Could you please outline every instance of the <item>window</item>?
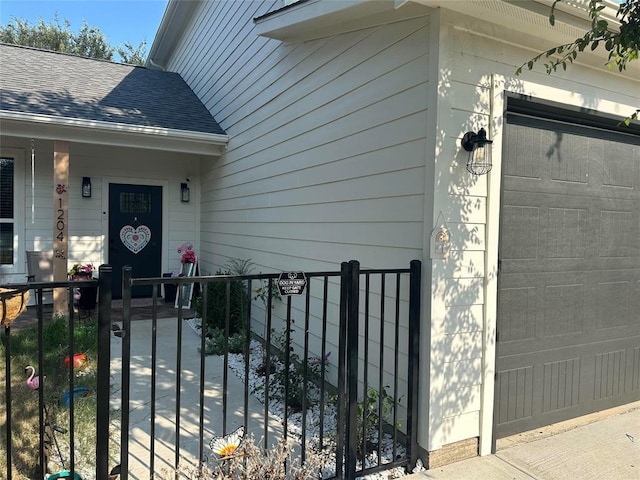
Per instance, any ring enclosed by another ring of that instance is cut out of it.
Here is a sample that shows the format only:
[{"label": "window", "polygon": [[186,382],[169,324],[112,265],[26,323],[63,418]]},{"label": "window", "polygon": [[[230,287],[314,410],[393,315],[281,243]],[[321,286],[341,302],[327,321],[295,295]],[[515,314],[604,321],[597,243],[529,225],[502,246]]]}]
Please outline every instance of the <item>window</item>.
[{"label": "window", "polygon": [[14,180],[15,160],[12,158],[0,157],[0,264],[7,265],[14,265],[14,247],[13,243],[14,233],[14,209]]},{"label": "window", "polygon": [[4,273],[16,273],[24,270],[23,255],[19,248],[19,239],[24,244],[24,191],[19,191],[24,189],[24,167],[23,163],[24,155],[23,150],[11,149],[3,149],[0,153],[0,267]]}]

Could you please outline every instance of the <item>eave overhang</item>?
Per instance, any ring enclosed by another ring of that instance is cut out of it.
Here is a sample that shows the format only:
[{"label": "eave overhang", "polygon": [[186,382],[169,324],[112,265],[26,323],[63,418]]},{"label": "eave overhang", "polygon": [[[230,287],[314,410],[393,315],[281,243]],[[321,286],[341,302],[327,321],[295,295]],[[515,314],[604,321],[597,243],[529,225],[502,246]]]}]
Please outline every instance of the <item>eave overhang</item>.
[{"label": "eave overhang", "polygon": [[179,0],[169,0],[162,19],[153,41],[147,58],[146,65],[149,68],[153,68],[162,70],[166,70],[166,63],[188,23],[203,0],[191,0],[187,1]]},{"label": "eave overhang", "polygon": [[169,129],[165,128],[69,118],[0,110],[0,134],[10,136],[65,141],[83,143],[169,151],[219,157],[224,151],[229,140],[228,135]]},{"label": "eave overhang", "polygon": [[[513,28],[526,28],[531,35],[547,38],[550,30],[554,30],[558,38],[576,38],[583,35],[590,26],[591,20],[588,15],[588,0],[574,0],[570,2],[560,2],[556,4],[556,27],[550,27],[548,19],[554,0],[468,0],[464,1],[446,0],[343,0],[337,1],[307,0],[291,4],[283,8],[254,19],[256,30],[259,35],[287,42],[301,41],[318,38],[360,26],[366,26],[367,20],[371,25],[378,15],[386,15],[390,21],[398,18],[415,16],[416,12],[424,14],[435,8],[446,9],[493,24],[508,25]],[[619,24],[616,15],[618,4],[607,0],[601,14],[615,30]],[[418,10],[416,6],[422,6],[423,10]]]},{"label": "eave overhang", "polygon": [[[588,8],[589,0],[573,0],[569,2],[556,2],[552,0],[468,0],[464,1],[436,0],[395,0],[396,8],[401,8],[411,3],[418,3],[429,7],[446,9],[487,21],[491,23],[502,24],[506,21],[517,21],[523,17],[522,13],[518,14],[516,8],[538,15],[542,16],[547,24],[552,8],[555,2],[556,24],[563,24],[578,28],[584,33],[584,29],[590,27],[591,20],[588,14]],[[601,17],[609,22],[610,27],[614,29],[618,28],[619,22],[615,16],[619,5],[611,0],[603,1],[605,8],[600,12]]]},{"label": "eave overhang", "polygon": [[320,38],[342,32],[355,30],[382,23],[401,20],[426,15],[429,10],[418,4],[408,5],[407,8],[397,9],[394,0],[342,0],[338,1],[316,0],[305,0],[288,5],[281,9],[266,14],[260,17],[254,18],[256,29],[258,35],[286,42],[297,42]]}]

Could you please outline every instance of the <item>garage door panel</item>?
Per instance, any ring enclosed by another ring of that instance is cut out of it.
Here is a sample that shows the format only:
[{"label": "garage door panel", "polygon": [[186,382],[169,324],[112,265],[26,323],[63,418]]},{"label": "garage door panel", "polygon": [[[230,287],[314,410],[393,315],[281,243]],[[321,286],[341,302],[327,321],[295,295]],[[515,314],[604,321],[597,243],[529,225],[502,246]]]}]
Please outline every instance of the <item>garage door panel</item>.
[{"label": "garage door panel", "polygon": [[627,373],[625,377],[625,392],[630,393],[640,391],[640,344],[627,349],[627,365],[626,369]]},{"label": "garage door panel", "polygon": [[553,283],[549,282],[547,274],[509,274],[500,282],[510,286],[501,288],[499,299],[498,334],[502,354],[509,355],[511,351],[521,353],[614,340],[637,334],[639,321],[640,285],[636,271],[612,271],[596,272],[568,272],[553,275]]},{"label": "garage door panel", "polygon": [[503,173],[499,255],[496,392],[496,435],[501,436],[554,422],[640,398],[640,199],[640,142],[615,134],[539,119],[528,119],[521,124],[507,124]]},{"label": "garage door panel", "polygon": [[507,409],[499,408],[497,415],[498,432],[504,435],[569,418],[599,409],[606,408],[637,399],[638,385],[638,364],[640,360],[640,348],[632,344],[640,339],[629,339],[628,348],[615,348],[620,343],[613,341],[599,347],[613,349],[595,354],[591,351],[594,345],[586,345],[569,348],[544,350],[545,361],[541,361],[539,351],[528,354],[513,355],[510,369],[500,370],[496,376],[497,401]]},{"label": "garage door panel", "polygon": [[618,349],[596,354],[593,359],[594,360],[592,373],[593,395],[592,400],[598,400],[618,396],[624,393],[626,368],[626,349]]},{"label": "garage door panel", "polygon": [[508,425],[515,421],[524,421],[533,416],[534,411],[533,407],[535,390],[534,387],[534,369],[532,365],[522,365],[524,366],[506,369],[498,373],[496,377],[496,398],[502,408],[499,409],[497,415],[497,421],[499,425]]}]

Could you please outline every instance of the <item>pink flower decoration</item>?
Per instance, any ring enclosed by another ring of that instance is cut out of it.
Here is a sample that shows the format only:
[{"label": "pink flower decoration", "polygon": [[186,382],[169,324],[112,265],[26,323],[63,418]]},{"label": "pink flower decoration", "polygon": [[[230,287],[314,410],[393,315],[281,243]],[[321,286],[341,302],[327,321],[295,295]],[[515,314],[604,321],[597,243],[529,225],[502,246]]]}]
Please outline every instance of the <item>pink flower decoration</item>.
[{"label": "pink flower decoration", "polygon": [[178,253],[182,255],[181,258],[181,264],[190,263],[196,263],[196,257],[195,252],[191,243],[183,243],[177,250]]}]

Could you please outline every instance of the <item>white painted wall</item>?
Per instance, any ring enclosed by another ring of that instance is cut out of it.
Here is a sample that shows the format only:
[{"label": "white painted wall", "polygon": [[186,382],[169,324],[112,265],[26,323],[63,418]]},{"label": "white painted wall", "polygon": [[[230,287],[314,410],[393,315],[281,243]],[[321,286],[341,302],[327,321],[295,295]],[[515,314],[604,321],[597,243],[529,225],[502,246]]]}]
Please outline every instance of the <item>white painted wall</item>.
[{"label": "white painted wall", "polygon": [[[286,44],[256,36],[252,19],[281,6],[277,2],[204,2],[174,50],[167,69],[180,73],[232,138],[222,159],[202,169],[202,246],[205,271],[212,272],[232,258],[251,258],[261,271],[336,269],[340,261],[356,258],[365,266],[390,267],[406,266],[413,257],[424,260],[425,275],[419,441],[429,451],[463,439],[481,436],[481,454],[490,453],[493,401],[493,372],[495,357],[497,244],[499,223],[501,136],[505,90],[626,116],[639,102],[636,70],[623,75],[578,63],[567,72],[550,77],[543,73],[513,74],[518,66],[549,45],[522,32],[441,9],[426,17],[364,28],[306,42]],[[465,169],[465,156],[458,143],[464,132],[486,127],[494,141],[494,169],[488,177],[472,178]],[[452,250],[449,259],[428,261],[429,233],[441,213],[452,233]]]},{"label": "white painted wall", "polygon": [[297,45],[288,45],[255,36],[252,18],[268,11],[273,5],[256,2],[204,2],[188,32],[179,44],[167,69],[180,72],[231,137],[228,150],[220,161],[203,169],[203,268],[210,271],[234,257],[251,258],[263,271],[289,269],[315,270],[338,266],[341,261],[356,258],[365,266],[398,267],[421,255],[422,249],[426,104],[426,43],[428,28],[424,18],[404,23],[381,26]]},{"label": "white painted wall", "polygon": [[[429,17],[378,25],[304,43],[287,44],[257,36],[252,19],[279,6],[278,2],[203,2],[176,48],[166,69],[179,72],[230,136],[229,147],[219,161],[202,169],[202,270],[211,274],[232,258],[253,259],[256,271],[302,270],[307,271],[339,270],[340,262],[357,258],[363,267],[408,268],[411,259],[423,259],[428,66]],[[312,354],[319,355],[321,308],[313,309],[310,333]],[[385,385],[393,385],[393,335],[386,335]],[[297,326],[294,339],[302,345],[303,302],[294,301],[293,313]],[[333,281],[328,324],[338,327],[337,286]],[[373,334],[368,347],[372,357],[381,349]],[[406,373],[406,350],[399,356],[399,370]],[[332,360],[337,360],[337,336],[331,339]],[[258,303],[253,315],[258,322],[264,317]],[[407,342],[407,325],[400,329],[401,341]],[[374,285],[371,304],[380,305]],[[338,372],[333,365],[328,371],[334,382]],[[377,368],[369,369],[370,381],[377,377]],[[380,318],[374,306],[370,315]],[[320,304],[316,293],[311,302]],[[402,313],[407,311],[405,295]]]},{"label": "white painted wall", "polygon": [[[609,71],[603,66],[604,59],[588,59],[596,68],[577,62],[566,72],[548,76],[542,68],[516,78],[514,70],[537,52],[550,46],[542,40],[522,45],[533,38],[516,31],[443,10],[440,14],[441,20],[438,71],[439,82],[436,139],[436,177],[434,183],[434,219],[441,210],[453,231],[454,244],[451,259],[433,261],[432,282],[430,380],[429,451],[462,439],[479,436],[481,454],[489,454],[491,446],[495,353],[498,231],[500,210],[500,186],[504,97],[506,91],[600,111],[604,114],[629,115],[640,103],[640,76],[637,68],[623,74]],[[460,149],[460,139],[467,130],[476,130],[485,127],[494,141],[494,168],[488,176],[474,179],[465,170],[466,153]]]}]

